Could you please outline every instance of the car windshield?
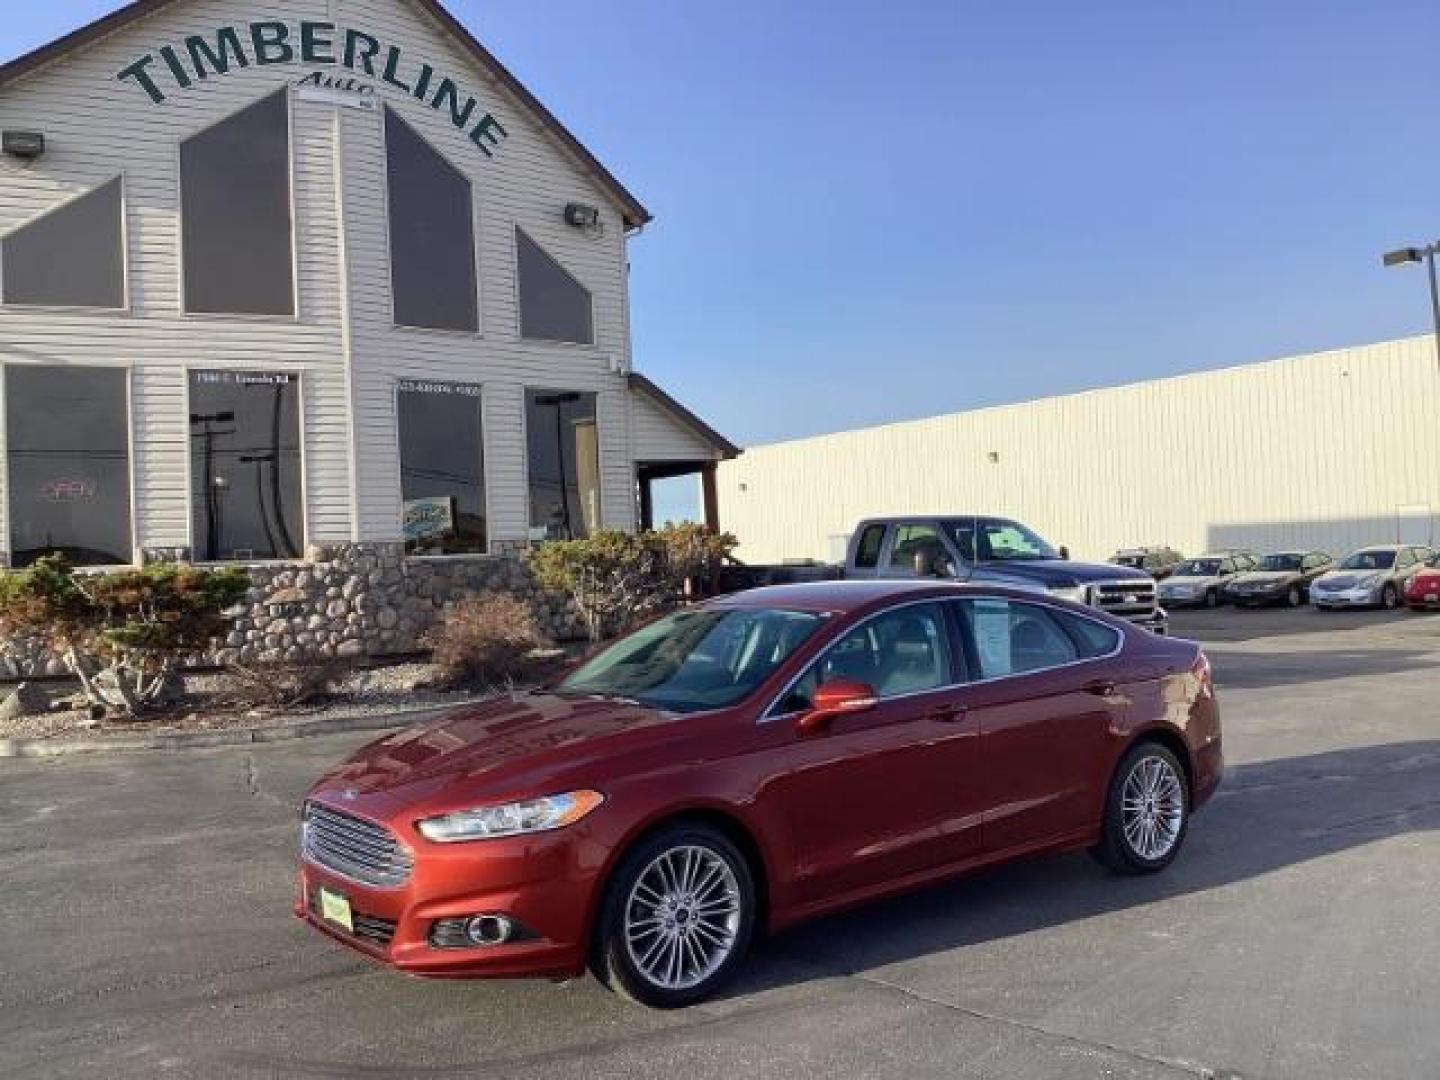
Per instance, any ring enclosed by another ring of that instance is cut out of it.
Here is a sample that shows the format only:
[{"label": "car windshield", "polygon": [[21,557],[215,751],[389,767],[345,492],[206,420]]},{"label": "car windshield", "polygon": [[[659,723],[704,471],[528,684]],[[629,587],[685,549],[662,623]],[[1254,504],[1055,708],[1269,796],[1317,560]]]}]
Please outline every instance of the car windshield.
[{"label": "car windshield", "polygon": [[1186,576],[1203,577],[1215,576],[1220,573],[1221,559],[1192,559],[1182,563],[1175,569],[1175,575],[1182,577]]},{"label": "car windshield", "polygon": [[1352,553],[1340,565],[1340,569],[1349,570],[1383,570],[1393,567],[1396,557],[1396,552],[1388,550],[1366,550]]},{"label": "car windshield", "polygon": [[1292,571],[1297,571],[1301,569],[1302,556],[1297,554],[1273,554],[1265,556],[1260,560],[1259,569],[1263,571],[1273,571],[1277,572]]},{"label": "car windshield", "polygon": [[945,527],[964,559],[975,562],[978,549],[978,562],[994,561],[1053,560],[1060,558],[1059,553],[1046,541],[1027,527],[1018,523],[999,519],[980,519],[947,522]]},{"label": "car windshield", "polygon": [[634,632],[591,658],[554,688],[557,693],[622,698],[679,713],[727,707],[744,699],[772,674],[819,626],[823,617],[812,613],[767,609],[697,609],[672,614]]}]

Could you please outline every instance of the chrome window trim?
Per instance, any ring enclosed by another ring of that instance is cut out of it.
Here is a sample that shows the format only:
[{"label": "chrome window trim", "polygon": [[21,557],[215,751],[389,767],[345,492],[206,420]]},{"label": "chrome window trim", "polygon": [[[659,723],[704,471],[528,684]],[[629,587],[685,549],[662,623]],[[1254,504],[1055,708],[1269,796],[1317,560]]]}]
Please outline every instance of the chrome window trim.
[{"label": "chrome window trim", "polygon": [[[873,613],[853,625],[844,634],[862,627],[876,618],[912,606],[929,603],[954,603],[978,600],[996,600],[1008,603],[1027,604],[1072,615],[1097,624],[1115,633],[1117,644],[1111,651],[1101,655],[1016,673],[977,678],[933,688],[880,698],[880,702],[898,701],[941,692],[1011,680],[1113,659],[1124,650],[1126,638],[1125,632],[1085,611],[1078,611],[1027,598],[1014,598],[992,594],[934,596],[906,601]],[[776,714],[775,708],[840,639],[828,645],[775,695],[756,721],[760,725],[801,715],[801,709]]]}]

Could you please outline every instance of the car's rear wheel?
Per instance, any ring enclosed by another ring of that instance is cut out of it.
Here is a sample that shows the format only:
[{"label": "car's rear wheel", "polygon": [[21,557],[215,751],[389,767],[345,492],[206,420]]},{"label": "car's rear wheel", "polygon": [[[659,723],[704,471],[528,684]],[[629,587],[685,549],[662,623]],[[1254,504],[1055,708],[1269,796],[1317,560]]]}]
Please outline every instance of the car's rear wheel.
[{"label": "car's rear wheel", "polygon": [[1299,607],[1303,601],[1303,597],[1300,589],[1298,585],[1293,585],[1289,587],[1286,596],[1286,600],[1287,606],[1292,608]]},{"label": "car's rear wheel", "polygon": [[1188,828],[1189,802],[1186,774],[1175,754],[1158,742],[1140,742],[1127,753],[1116,770],[1107,799],[1101,842],[1091,851],[1102,864],[1117,872],[1132,874],[1154,873],[1168,866],[1181,848]]},{"label": "car's rear wheel", "polygon": [[1383,607],[1387,609],[1395,609],[1400,603],[1398,588],[1392,583],[1387,583],[1383,588],[1381,594],[1381,602]]},{"label": "car's rear wheel", "polygon": [[755,923],[756,889],[745,857],[723,833],[704,824],[683,822],[668,826],[644,840],[627,854],[610,879],[600,914],[592,964],[597,976],[618,994],[654,1008],[676,1008],[693,1004],[711,995],[736,970],[749,945]]}]

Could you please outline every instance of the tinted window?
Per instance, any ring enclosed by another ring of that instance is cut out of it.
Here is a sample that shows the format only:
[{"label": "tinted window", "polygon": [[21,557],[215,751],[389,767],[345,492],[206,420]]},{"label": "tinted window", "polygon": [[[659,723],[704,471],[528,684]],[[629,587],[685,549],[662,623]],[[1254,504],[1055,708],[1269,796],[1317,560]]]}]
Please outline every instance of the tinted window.
[{"label": "tinted window", "polygon": [[873,568],[877,566],[886,530],[886,526],[882,524],[873,524],[865,528],[857,545],[855,560],[856,566],[860,568]]},{"label": "tinted window", "polygon": [[992,678],[1039,670],[1074,662],[1082,657],[1081,649],[1049,611],[1036,605],[987,598],[959,602],[965,628],[972,646],[980,678]]},{"label": "tinted window", "polygon": [[407,381],[401,383],[397,397],[404,527],[407,550],[419,554],[484,553],[488,547],[483,457],[482,403],[479,385]]},{"label": "tinted window", "polygon": [[1068,612],[1046,609],[1046,613],[1061,625],[1075,644],[1080,659],[1090,659],[1109,655],[1117,649],[1122,641],[1120,632],[1097,621]]},{"label": "tinted window", "polygon": [[943,556],[944,552],[938,529],[931,524],[903,524],[896,527],[889,563],[890,567],[920,573],[918,560],[928,559],[931,563]]},{"label": "tinted window", "polygon": [[524,338],[591,344],[594,340],[591,294],[567,271],[522,231],[517,229],[516,234],[521,333]]},{"label": "tinted window", "polygon": [[288,97],[282,90],[182,143],[181,158],[185,309],[192,313],[294,315],[293,253],[290,186]]},{"label": "tinted window", "polygon": [[1396,552],[1392,550],[1377,549],[1379,550],[1361,550],[1346,557],[1340,565],[1340,569],[1349,570],[1385,570],[1390,569],[1394,566],[1396,558]]},{"label": "tinted window", "polygon": [[479,329],[477,276],[471,186],[468,179],[391,110],[385,110],[391,274],[395,323],[405,326],[475,332]]},{"label": "tinted window", "polygon": [[815,690],[827,681],[848,680],[871,686],[882,699],[944,687],[954,682],[952,659],[942,606],[933,603],[909,605],[880,615],[855,628],[826,650],[777,705],[773,713],[801,711],[812,706]]},{"label": "tinted window", "polygon": [[119,309],[125,306],[122,183],[118,178],[13,231],[0,242],[4,303],[18,304]]},{"label": "tinted window", "polygon": [[531,539],[537,541],[583,538],[600,527],[599,450],[595,394],[531,390],[526,393],[526,403]]},{"label": "tinted window", "polygon": [[129,564],[133,559],[129,451],[127,374],[120,370],[12,365],[5,369],[11,555],[13,566],[25,567],[44,554],[63,553],[76,565]]},{"label": "tinted window", "polygon": [[279,373],[202,371],[191,373],[189,426],[192,467],[192,533],[196,558],[207,561],[294,558],[300,556],[304,542],[299,413],[299,384],[296,376]]},{"label": "tinted window", "polygon": [[822,617],[808,613],[766,609],[746,610],[697,609],[670,615],[620,640],[580,667],[558,686],[558,693],[628,698],[656,707],[683,712],[725,707],[742,700],[760,686],[816,629]]}]

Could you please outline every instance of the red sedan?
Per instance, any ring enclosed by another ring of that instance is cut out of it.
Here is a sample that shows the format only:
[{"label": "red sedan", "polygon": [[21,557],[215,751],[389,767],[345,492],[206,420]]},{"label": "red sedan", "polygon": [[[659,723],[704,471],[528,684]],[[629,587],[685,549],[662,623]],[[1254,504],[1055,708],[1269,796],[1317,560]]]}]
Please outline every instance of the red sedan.
[{"label": "red sedan", "polygon": [[761,588],[667,616],[604,649],[546,691],[511,695],[377,741],[325,776],[306,797],[298,916],[339,941],[405,972],[438,976],[575,976],[589,967],[617,992],[654,1007],[684,1006],[708,996],[739,965],[753,935],[1019,856],[1086,848],[1115,871],[1147,874],[1167,867],[1184,842],[1190,814],[1214,793],[1222,772],[1221,731],[1207,660],[1195,643],[1159,637],[1088,608],[1036,594],[936,583],[848,582]]},{"label": "red sedan", "polygon": [[1405,592],[1405,601],[1412,610],[1431,610],[1440,609],[1440,554],[1436,554],[1409,580]]}]

